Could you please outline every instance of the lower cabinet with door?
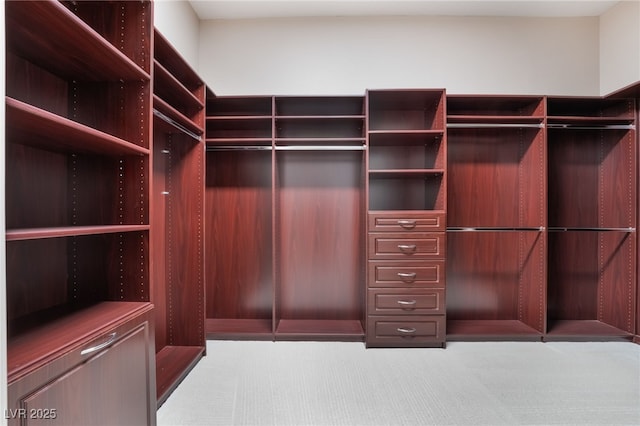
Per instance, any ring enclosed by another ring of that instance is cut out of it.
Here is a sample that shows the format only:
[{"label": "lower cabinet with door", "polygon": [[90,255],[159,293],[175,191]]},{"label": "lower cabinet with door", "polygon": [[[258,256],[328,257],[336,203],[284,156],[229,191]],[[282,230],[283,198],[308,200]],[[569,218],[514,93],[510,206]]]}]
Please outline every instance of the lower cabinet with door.
[{"label": "lower cabinet with door", "polygon": [[[48,333],[49,341],[67,341],[67,347],[59,346],[57,350],[40,353],[40,359],[31,358],[30,364],[20,368],[20,354],[24,354],[27,360],[27,352],[33,352],[32,339],[12,343],[14,357],[9,359],[14,375],[9,377],[8,392],[9,396],[8,407],[4,413],[9,425],[48,425],[81,426],[154,425],[156,421],[155,369],[153,337],[152,305],[147,303],[105,302],[84,312],[80,310],[65,320],[66,324],[58,323],[41,332]],[[83,333],[101,316],[111,316],[126,312],[118,320],[106,324],[99,330],[84,333],[83,337],[75,339],[76,332]]]}]

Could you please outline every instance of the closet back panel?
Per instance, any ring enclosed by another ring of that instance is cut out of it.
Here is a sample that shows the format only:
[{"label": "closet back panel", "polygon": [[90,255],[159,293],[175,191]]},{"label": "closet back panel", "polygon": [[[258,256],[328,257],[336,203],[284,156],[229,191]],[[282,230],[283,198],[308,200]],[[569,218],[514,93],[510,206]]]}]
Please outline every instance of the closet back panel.
[{"label": "closet back panel", "polygon": [[519,320],[541,332],[543,327],[543,304],[545,296],[545,244],[543,232],[449,232],[447,236],[447,315],[449,320]]},{"label": "closet back panel", "polygon": [[236,319],[271,319],[273,299],[272,186],[272,151],[209,151],[206,157],[206,189],[205,193],[206,229],[205,237],[206,267],[207,318]]},{"label": "closet back panel", "polygon": [[635,249],[636,239],[635,234],[623,232],[601,232],[580,231],[576,232],[549,232],[549,259],[548,314],[550,327],[557,320],[598,320],[629,332],[633,332],[633,301],[635,294]]},{"label": "closet back panel", "polygon": [[545,206],[544,133],[539,129],[489,128],[487,129],[448,129],[448,198],[455,201],[448,204],[448,226],[481,227],[536,227],[543,226],[545,219]]},{"label": "closet back panel", "polygon": [[635,227],[635,196],[633,192],[635,187],[635,151],[634,132],[627,130],[586,131],[578,130],[549,130],[549,226],[574,227]]},{"label": "closet back panel", "polygon": [[277,266],[278,287],[276,303],[278,319],[308,319],[361,320],[364,309],[364,251],[363,228],[365,219],[362,190],[364,176],[362,152],[336,151],[299,152],[278,152],[277,163],[277,239],[278,249]]}]

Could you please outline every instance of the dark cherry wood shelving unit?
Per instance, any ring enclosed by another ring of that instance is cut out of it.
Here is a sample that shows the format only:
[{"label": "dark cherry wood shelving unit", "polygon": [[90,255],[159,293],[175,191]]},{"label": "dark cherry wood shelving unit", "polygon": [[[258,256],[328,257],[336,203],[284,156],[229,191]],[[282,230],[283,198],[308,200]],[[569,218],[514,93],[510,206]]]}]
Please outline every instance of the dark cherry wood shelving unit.
[{"label": "dark cherry wood shelving unit", "polygon": [[206,272],[206,313],[205,328],[207,338],[273,340],[273,261],[273,181],[272,172],[273,150],[273,98],[269,96],[247,97],[218,97],[209,90],[207,98],[205,210],[205,251],[217,254],[208,258]]},{"label": "dark cherry wood shelving unit", "polygon": [[449,204],[447,223],[447,283],[447,339],[452,340],[540,340],[545,330],[546,206],[546,133],[544,129],[545,107],[544,97],[524,96],[488,96],[448,95],[447,100],[448,170],[448,198],[456,201]]},{"label": "dark cherry wood shelving unit", "polygon": [[[151,88],[150,51],[152,8],[151,2],[9,2],[5,3],[7,47],[6,56],[6,151],[7,339],[9,407],[57,407],[60,422],[78,422],[89,424],[95,420],[155,424],[155,385],[153,345],[150,335],[153,325],[149,269],[150,257],[150,146]],[[100,371],[111,376],[103,382],[98,396],[87,391],[88,381]],[[69,392],[57,392],[62,386]]]},{"label": "dark cherry wood shelving unit", "polygon": [[363,249],[362,196],[364,133],[364,106],[362,97],[217,97],[211,92],[207,104],[207,224],[207,250],[219,254],[208,269],[207,286],[207,337],[214,338],[285,340],[363,340],[362,258]]},{"label": "dark cherry wood shelving unit", "polygon": [[577,98],[549,97],[548,101],[549,259],[547,330],[545,340],[594,340],[631,339],[634,333],[635,300],[637,289],[636,259],[637,255],[636,229],[637,171],[637,146],[635,101],[628,99]]},{"label": "dark cherry wood shelving unit", "polygon": [[204,222],[204,186],[205,106],[206,86],[195,72],[158,30],[154,30],[154,98],[153,182],[152,251],[154,260],[152,301],[156,307],[156,375],[158,404],[163,402],[205,353]]},{"label": "dark cherry wood shelving unit", "polygon": [[367,316],[366,347],[444,347],[446,340],[445,259],[446,237],[445,232],[446,220],[447,148],[445,128],[446,99],[444,90],[371,90],[367,92],[367,141],[368,145],[366,190],[368,209],[368,235]]}]

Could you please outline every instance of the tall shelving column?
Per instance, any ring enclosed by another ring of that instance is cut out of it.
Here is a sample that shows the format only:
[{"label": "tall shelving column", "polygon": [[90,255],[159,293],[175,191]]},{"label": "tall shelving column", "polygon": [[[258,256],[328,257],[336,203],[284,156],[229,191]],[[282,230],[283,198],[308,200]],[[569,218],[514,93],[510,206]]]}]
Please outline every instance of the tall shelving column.
[{"label": "tall shelving column", "polygon": [[[10,2],[6,2],[7,76],[6,118],[7,332],[9,400],[11,408],[57,409],[56,420],[62,424],[94,422],[155,424],[155,384],[152,306],[150,302],[150,177],[152,4],[148,2]],[[98,374],[108,377],[97,390],[90,379]],[[8,422],[17,423],[21,420],[13,416]]]},{"label": "tall shelving column", "polygon": [[637,284],[637,238],[636,234],[637,212],[637,140],[635,100],[631,99],[615,99],[564,97],[549,97],[548,104],[549,234],[548,323],[545,340],[629,340],[633,338]]},{"label": "tall shelving column", "polygon": [[363,340],[364,299],[363,295],[364,281],[363,257],[364,239],[363,213],[364,207],[364,98],[360,96],[280,96],[274,98],[274,285],[274,337],[278,340],[348,340],[359,341]]},{"label": "tall shelving column", "polygon": [[445,268],[447,204],[447,136],[445,130],[446,99],[444,90],[371,90],[367,92],[367,167],[368,235],[367,316],[366,347],[444,347],[446,340]]},{"label": "tall shelving column", "polygon": [[448,197],[450,201],[447,222],[447,335],[449,340],[540,340],[545,329],[546,235],[546,184],[545,107],[544,98],[533,96],[497,96],[449,95],[447,100],[448,168]]},{"label": "tall shelving column", "polygon": [[202,80],[159,31],[154,30],[153,90],[153,141],[152,250],[153,258],[152,301],[156,308],[156,360],[157,398],[160,405],[205,353],[204,224],[204,174],[205,86]]},{"label": "tall shelving column", "polygon": [[211,90],[207,95],[206,108],[207,112],[206,125],[205,249],[208,254],[206,273],[206,336],[211,339],[240,339],[273,340],[273,219],[272,208],[273,113],[271,96],[216,96]]}]

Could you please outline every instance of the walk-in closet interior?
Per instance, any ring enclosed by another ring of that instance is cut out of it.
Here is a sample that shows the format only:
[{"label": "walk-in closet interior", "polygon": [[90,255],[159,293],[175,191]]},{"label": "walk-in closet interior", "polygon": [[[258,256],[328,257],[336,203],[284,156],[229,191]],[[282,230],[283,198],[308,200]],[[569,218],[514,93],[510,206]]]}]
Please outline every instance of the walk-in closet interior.
[{"label": "walk-in closet interior", "polygon": [[[640,117],[640,83],[629,82],[616,91],[580,94],[464,92],[441,86],[366,88],[355,94],[315,93],[255,94],[218,92],[215,79],[207,81],[155,22],[155,8],[168,7],[149,1],[40,1],[5,1],[6,66],[5,187],[7,330],[2,339],[6,349],[9,424],[101,424],[155,424],[155,412],[206,353],[206,340],[331,341],[361,342],[367,348],[446,348],[449,341],[620,341],[640,343],[640,293],[638,285],[638,121]],[[33,410],[39,418],[23,417]]]}]

